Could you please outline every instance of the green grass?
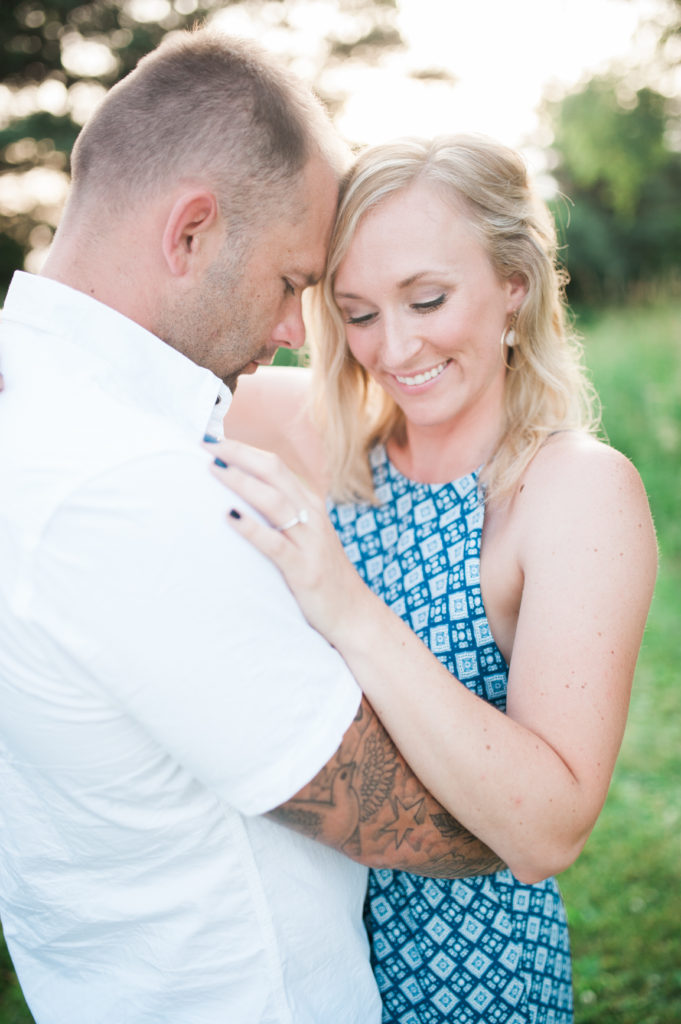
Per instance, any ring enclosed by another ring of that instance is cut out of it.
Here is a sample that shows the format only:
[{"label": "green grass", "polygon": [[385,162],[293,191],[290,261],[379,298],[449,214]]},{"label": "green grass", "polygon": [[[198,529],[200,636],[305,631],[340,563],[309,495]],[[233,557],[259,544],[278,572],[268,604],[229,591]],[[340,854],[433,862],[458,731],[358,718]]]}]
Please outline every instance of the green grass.
[{"label": "green grass", "polygon": [[560,880],[570,919],[575,978],[576,1022],[583,1024],[678,1024],[681,1017],[681,696],[677,680],[681,655],[681,316],[681,302],[676,300],[605,313],[580,324],[585,340],[587,361],[602,399],[604,423],[611,443],[633,459],[644,479],[657,527],[661,559],[659,578],[637,670],[627,731],[605,809],[580,859]]},{"label": "green grass", "polygon": [[[677,678],[681,647],[681,301],[670,300],[582,317],[579,325],[585,337],[587,361],[602,399],[605,426],[612,444],[627,454],[637,466],[646,484],[658,531],[661,554],[660,576],[638,666],[628,728],[606,806],[581,858],[560,880],[570,918],[575,977],[576,1024],[679,1024],[681,1018],[681,698]],[[26,1010],[4,951],[0,946],[0,1024],[31,1024]]]}]

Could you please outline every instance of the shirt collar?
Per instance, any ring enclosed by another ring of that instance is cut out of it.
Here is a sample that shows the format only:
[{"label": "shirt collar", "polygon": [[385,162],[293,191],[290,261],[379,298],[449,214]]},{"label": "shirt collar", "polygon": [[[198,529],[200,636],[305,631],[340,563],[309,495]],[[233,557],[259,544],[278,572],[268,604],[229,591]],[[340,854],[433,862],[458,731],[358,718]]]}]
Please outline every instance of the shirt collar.
[{"label": "shirt collar", "polygon": [[104,389],[166,417],[193,437],[207,433],[222,435],[221,423],[231,401],[231,394],[222,381],[209,370],[199,366],[156,336],[122,314],[87,295],[52,279],[19,271],[14,274],[2,313],[3,320],[20,322],[48,333],[60,335],[63,341],[79,349],[79,357],[88,362],[90,372]]}]

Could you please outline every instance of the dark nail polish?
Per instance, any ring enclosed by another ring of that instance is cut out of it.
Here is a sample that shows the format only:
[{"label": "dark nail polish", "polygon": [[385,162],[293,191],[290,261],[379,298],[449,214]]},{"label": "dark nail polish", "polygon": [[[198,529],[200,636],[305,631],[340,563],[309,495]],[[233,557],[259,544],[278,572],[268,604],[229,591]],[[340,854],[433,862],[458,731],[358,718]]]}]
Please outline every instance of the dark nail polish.
[{"label": "dark nail polish", "polygon": [[241,514],[238,510],[234,508],[230,510],[229,514],[233,519],[237,519],[237,520],[242,518]]},{"label": "dark nail polish", "polygon": [[206,443],[217,443],[218,439],[215,437],[211,435],[207,434],[205,434],[202,440]]},{"label": "dark nail polish", "polygon": [[223,460],[219,458],[215,458],[214,460],[214,464],[219,467],[222,468],[227,468],[227,463],[223,461]]}]

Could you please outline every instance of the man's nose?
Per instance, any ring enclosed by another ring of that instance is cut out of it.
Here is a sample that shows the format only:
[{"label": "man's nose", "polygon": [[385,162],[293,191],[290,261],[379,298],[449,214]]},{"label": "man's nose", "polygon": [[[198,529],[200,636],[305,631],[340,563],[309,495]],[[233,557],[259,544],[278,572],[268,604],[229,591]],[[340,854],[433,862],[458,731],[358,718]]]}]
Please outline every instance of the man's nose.
[{"label": "man's nose", "polygon": [[298,350],[305,342],[306,332],[302,311],[301,300],[297,296],[288,303],[285,314],[275,327],[271,338],[280,346]]}]

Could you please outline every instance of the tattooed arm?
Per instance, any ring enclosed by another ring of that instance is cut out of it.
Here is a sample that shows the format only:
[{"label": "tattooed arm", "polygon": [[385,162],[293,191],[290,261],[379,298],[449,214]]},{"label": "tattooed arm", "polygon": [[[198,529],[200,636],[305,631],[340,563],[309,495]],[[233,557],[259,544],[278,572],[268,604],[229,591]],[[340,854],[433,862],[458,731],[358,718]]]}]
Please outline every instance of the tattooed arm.
[{"label": "tattooed arm", "polygon": [[353,724],[347,731],[337,752],[312,781],[287,802],[269,813],[270,818],[309,837],[338,849],[354,860],[372,867],[396,868],[431,877],[456,878],[493,873],[505,866],[493,852],[468,832],[425,790],[395,746],[367,701],[363,698]]}]

